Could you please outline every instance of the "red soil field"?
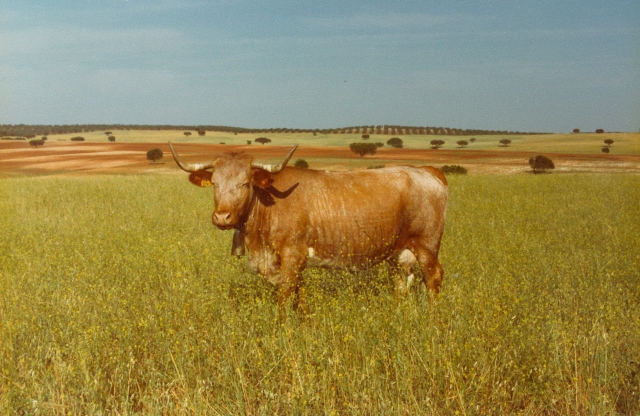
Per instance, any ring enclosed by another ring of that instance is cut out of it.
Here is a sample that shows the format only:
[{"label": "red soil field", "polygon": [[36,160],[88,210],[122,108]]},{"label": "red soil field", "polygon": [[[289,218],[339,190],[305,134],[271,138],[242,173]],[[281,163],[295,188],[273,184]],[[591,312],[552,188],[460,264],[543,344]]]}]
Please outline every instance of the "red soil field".
[{"label": "red soil field", "polygon": [[[99,174],[106,173],[129,174],[152,173],[180,173],[179,169],[172,159],[167,143],[106,143],[48,142],[43,146],[34,148],[24,141],[16,142],[0,142],[0,177],[8,177],[28,175],[75,174]],[[359,169],[378,165],[430,165],[438,167],[454,164],[465,166],[470,174],[480,173],[508,174],[529,172],[528,159],[538,153],[513,151],[406,149],[380,148],[374,156],[367,155],[363,159],[345,147],[331,147],[299,146],[292,159],[305,158],[309,163],[311,168],[340,170]],[[640,173],[640,155],[566,154],[547,154],[556,164],[555,172]],[[257,160],[274,161],[285,155],[289,148],[281,146],[190,144],[185,143],[176,146],[177,151],[188,161],[201,161],[213,159],[216,153],[227,152],[243,152],[254,156]],[[162,149],[166,156],[159,162],[153,163],[146,159],[146,152],[155,147]]]}]

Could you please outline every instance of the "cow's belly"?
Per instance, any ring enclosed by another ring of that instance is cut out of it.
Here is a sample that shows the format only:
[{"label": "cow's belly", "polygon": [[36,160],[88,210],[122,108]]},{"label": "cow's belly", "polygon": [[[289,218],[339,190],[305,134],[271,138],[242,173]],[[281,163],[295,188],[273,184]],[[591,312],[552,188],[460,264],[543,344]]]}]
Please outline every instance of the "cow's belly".
[{"label": "cow's belly", "polygon": [[351,251],[347,250],[336,252],[330,252],[317,250],[313,247],[308,248],[306,267],[319,267],[343,269],[354,271],[368,268],[376,265],[390,257],[394,252],[393,247],[383,248],[376,250],[369,250]]}]

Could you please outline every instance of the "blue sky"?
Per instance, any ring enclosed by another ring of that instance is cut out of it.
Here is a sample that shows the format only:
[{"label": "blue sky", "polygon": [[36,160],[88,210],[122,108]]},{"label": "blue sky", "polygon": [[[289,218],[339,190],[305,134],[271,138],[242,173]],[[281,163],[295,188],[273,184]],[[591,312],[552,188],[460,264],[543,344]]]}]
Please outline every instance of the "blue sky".
[{"label": "blue sky", "polygon": [[254,127],[322,128],[382,124],[506,130],[564,132],[573,130],[639,131],[640,127],[640,1],[485,0],[481,1],[353,1],[109,0],[0,0],[0,124],[55,124],[116,123],[129,124],[204,124]]}]

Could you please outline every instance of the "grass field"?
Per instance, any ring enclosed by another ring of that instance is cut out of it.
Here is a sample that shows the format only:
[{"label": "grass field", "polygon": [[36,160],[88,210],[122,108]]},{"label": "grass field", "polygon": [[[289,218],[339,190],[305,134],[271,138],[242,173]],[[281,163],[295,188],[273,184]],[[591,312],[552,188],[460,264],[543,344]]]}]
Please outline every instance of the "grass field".
[{"label": "grass field", "polygon": [[[601,154],[605,139],[613,139],[612,153],[622,155],[640,155],[640,133],[586,133],[572,134],[515,135],[486,135],[474,136],[477,141],[468,145],[466,149],[475,150],[528,151],[535,152],[558,153]],[[180,131],[166,130],[123,130],[114,132],[117,142],[132,143],[165,143],[170,140],[175,143],[203,143],[244,145],[258,137],[269,137],[273,142],[264,146],[283,145],[290,146],[296,144],[311,146],[345,146],[362,140],[360,134],[319,134],[315,136],[311,133],[274,133],[238,134],[218,132],[207,132],[205,136],[199,136],[194,130],[188,138]],[[401,137],[406,148],[415,149],[427,149],[431,147],[430,141],[436,139],[445,140],[444,149],[458,149],[457,140],[469,140],[471,136],[402,135],[398,136],[371,134],[369,141],[386,143],[391,137]],[[103,132],[88,132],[80,134],[89,142],[108,142]],[[53,141],[62,140],[67,141],[78,134],[50,135],[49,140]],[[504,138],[512,140],[512,144],[507,147],[500,146],[499,141]]]},{"label": "grass field", "polygon": [[211,192],[191,186],[183,176],[148,175],[142,176],[50,177],[14,178],[0,181],[0,403],[0,414],[468,414],[638,414],[640,410],[640,264],[638,240],[640,233],[640,177],[636,175],[572,175],[468,176],[451,178],[448,220],[441,253],[445,276],[442,294],[434,301],[417,289],[407,299],[395,300],[391,280],[384,267],[355,275],[319,270],[304,272],[312,315],[305,320],[293,315],[284,322],[277,321],[272,288],[229,254],[232,236],[211,226]]}]

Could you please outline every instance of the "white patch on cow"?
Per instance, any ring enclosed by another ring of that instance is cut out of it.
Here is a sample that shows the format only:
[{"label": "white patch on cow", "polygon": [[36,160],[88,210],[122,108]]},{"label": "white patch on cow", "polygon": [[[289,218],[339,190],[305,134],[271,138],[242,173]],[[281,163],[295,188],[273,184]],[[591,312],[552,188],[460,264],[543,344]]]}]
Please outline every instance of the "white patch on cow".
[{"label": "white patch on cow", "polygon": [[315,257],[315,251],[313,247],[309,247],[308,250],[308,257],[311,258]]},{"label": "white patch on cow", "polygon": [[417,259],[412,251],[405,249],[398,255],[398,263],[403,266],[406,267],[410,268],[411,267],[416,263]]},{"label": "white patch on cow", "polygon": [[413,273],[411,273],[407,278],[407,291],[412,286],[413,282],[415,279],[415,277]]}]

